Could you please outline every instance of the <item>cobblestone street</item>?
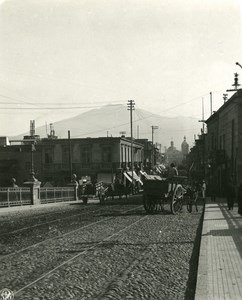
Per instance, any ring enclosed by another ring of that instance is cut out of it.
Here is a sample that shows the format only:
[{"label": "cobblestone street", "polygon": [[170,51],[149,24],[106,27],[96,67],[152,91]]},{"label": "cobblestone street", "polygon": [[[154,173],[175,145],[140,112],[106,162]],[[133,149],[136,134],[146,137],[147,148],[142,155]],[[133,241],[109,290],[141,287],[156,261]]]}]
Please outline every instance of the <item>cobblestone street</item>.
[{"label": "cobblestone street", "polygon": [[194,299],[196,276],[196,268],[201,227],[202,206],[198,207],[200,211],[188,213],[184,207],[182,212],[177,215],[171,215],[168,211],[147,216],[143,208],[141,198],[132,203],[123,203],[101,206],[97,204],[89,204],[85,206],[81,204],[43,207],[37,209],[9,212],[0,215],[1,229],[0,235],[1,241],[1,255],[0,259],[1,269],[1,288],[7,288],[13,290],[15,294],[15,299],[150,299]]}]

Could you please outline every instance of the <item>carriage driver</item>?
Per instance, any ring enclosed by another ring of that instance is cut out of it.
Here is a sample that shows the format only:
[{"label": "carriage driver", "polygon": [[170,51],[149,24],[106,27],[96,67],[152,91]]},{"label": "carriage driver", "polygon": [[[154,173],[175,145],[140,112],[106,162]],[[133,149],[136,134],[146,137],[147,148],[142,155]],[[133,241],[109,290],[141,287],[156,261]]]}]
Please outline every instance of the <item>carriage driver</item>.
[{"label": "carriage driver", "polygon": [[178,172],[177,168],[176,168],[174,163],[171,163],[169,168],[168,171],[168,178],[171,178],[175,176],[178,176]]},{"label": "carriage driver", "polygon": [[168,170],[168,174],[167,178],[168,182],[167,181],[168,185],[168,193],[169,193],[174,189],[175,185],[175,184],[172,179],[173,178],[176,176],[178,176],[178,172],[177,168],[176,168],[174,163],[171,163],[169,168]]}]

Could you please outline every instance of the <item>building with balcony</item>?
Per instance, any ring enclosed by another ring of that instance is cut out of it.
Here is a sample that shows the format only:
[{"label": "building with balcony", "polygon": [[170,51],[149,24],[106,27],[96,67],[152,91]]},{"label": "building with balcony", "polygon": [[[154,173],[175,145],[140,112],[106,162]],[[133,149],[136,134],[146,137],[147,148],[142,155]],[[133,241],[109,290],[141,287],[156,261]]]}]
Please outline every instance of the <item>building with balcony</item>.
[{"label": "building with balcony", "polygon": [[[21,144],[15,145],[7,145],[0,147],[0,186],[8,186],[11,178],[15,177],[20,185],[27,180],[31,171],[32,164],[31,157],[33,157],[33,163],[35,175],[38,180],[42,182],[50,182],[58,187],[70,182],[73,172],[80,178],[83,176],[90,176],[93,181],[107,178],[111,181],[114,175],[118,170],[131,168],[131,139],[123,137],[102,137],[98,138],[80,138],[70,139],[46,138],[36,140],[34,150],[32,145],[23,140]],[[133,152],[133,163],[135,167],[140,167],[144,159],[143,145],[133,140],[132,146]]]},{"label": "building with balcony", "polygon": [[227,182],[231,177],[236,187],[242,178],[242,90],[240,89],[235,92],[235,94],[220,107],[218,111],[213,114],[206,120],[207,128],[207,138],[205,148],[206,158],[205,156],[206,175],[209,186],[216,186],[217,194],[224,194]]}]

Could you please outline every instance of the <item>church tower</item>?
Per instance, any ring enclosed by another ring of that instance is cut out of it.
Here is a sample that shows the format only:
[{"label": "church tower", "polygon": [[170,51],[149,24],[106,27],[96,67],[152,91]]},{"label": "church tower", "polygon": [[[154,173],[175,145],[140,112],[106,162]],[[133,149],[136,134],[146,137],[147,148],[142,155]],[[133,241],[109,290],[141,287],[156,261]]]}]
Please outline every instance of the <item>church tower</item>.
[{"label": "church tower", "polygon": [[187,142],[186,143],[186,138],[184,135],[184,140],[181,145],[181,149],[183,157],[184,157],[188,154],[189,150],[189,146]]}]

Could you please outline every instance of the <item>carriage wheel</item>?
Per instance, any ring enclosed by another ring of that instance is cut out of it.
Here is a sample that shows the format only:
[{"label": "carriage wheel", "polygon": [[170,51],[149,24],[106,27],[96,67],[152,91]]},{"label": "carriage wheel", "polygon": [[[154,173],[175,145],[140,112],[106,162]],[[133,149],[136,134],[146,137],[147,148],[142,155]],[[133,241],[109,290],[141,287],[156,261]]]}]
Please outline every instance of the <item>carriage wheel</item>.
[{"label": "carriage wheel", "polygon": [[175,189],[172,196],[171,203],[171,212],[174,214],[179,213],[177,212],[181,211],[183,202],[183,190],[181,186],[179,184]]},{"label": "carriage wheel", "polygon": [[156,208],[156,204],[155,200],[150,197],[152,196],[144,195],[143,196],[143,204],[145,209],[147,213],[154,213],[154,212]]}]

